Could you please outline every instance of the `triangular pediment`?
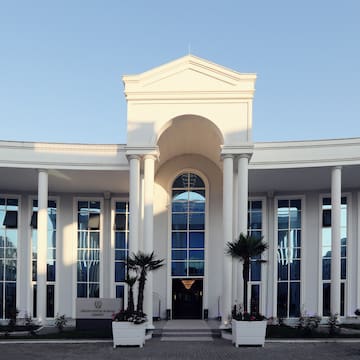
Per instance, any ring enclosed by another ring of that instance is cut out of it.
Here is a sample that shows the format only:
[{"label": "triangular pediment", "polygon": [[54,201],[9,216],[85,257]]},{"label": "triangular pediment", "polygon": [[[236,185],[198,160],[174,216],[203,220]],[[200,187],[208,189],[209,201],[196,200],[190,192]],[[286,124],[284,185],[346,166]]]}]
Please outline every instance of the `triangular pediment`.
[{"label": "triangular pediment", "polygon": [[226,68],[193,55],[188,55],[179,59],[148,71],[137,75],[124,76],[125,92],[127,95],[131,93],[162,93],[197,92],[210,92],[253,91],[254,83],[256,76],[255,74],[243,74]]}]

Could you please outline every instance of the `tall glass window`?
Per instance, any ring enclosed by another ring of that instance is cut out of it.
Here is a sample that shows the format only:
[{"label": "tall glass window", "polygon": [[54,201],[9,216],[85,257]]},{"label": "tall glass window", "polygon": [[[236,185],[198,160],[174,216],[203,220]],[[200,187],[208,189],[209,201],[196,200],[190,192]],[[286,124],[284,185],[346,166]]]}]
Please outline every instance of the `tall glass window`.
[{"label": "tall glass window", "polygon": [[[322,308],[323,316],[330,316],[330,302],[331,294],[330,296],[331,280],[331,198],[325,196],[322,200],[322,246],[321,244],[322,252],[322,278],[323,300]],[[345,286],[347,274],[347,198],[342,196],[341,201],[341,298],[340,315],[344,317],[345,311]]]},{"label": "tall glass window", "polygon": [[[47,250],[46,298],[46,316],[52,319],[55,315],[55,292],[56,270],[56,211],[57,213],[56,201],[52,200],[48,200],[48,221]],[[30,225],[32,229],[32,274],[33,296],[33,316],[37,318],[37,313],[36,309],[37,305],[37,224],[38,202],[37,200],[33,200],[33,211]]]},{"label": "tall glass window", "polygon": [[0,319],[9,319],[15,310],[16,312],[16,289],[17,267],[17,253],[18,221],[18,199],[9,197],[10,198],[0,197]]},{"label": "tall glass window", "polygon": [[126,262],[128,255],[129,223],[129,203],[126,201],[117,201],[115,204],[115,218],[114,223],[115,241],[114,256],[115,262],[114,266],[115,270],[115,290],[116,298],[120,298],[124,299],[124,283],[126,276]]},{"label": "tall glass window", "polygon": [[278,249],[277,253],[278,269],[277,294],[277,317],[296,317],[300,316],[300,300],[301,270],[301,199],[294,199],[292,200],[278,200],[277,209],[277,229]]},{"label": "tall glass window", "polygon": [[172,194],[172,218],[171,237],[172,245],[171,262],[172,276],[177,277],[191,277],[204,276],[204,267],[205,259],[204,255],[205,239],[205,186],[203,181],[197,174],[186,172],[177,177],[173,183]]},{"label": "tall glass window", "polygon": [[100,220],[101,208],[100,201],[86,201],[82,200],[78,201],[77,242],[78,246],[77,263],[77,297],[82,298],[98,298],[100,294]]},{"label": "tall glass window", "polygon": [[[261,263],[257,261],[262,257],[260,256],[255,259],[252,259],[251,266],[249,286],[250,302],[250,307],[251,312],[259,312],[260,310],[261,279],[261,275],[262,270]],[[257,238],[261,238],[263,234],[263,228],[262,209],[263,205],[261,200],[252,200],[248,202],[248,234],[252,236]]]}]

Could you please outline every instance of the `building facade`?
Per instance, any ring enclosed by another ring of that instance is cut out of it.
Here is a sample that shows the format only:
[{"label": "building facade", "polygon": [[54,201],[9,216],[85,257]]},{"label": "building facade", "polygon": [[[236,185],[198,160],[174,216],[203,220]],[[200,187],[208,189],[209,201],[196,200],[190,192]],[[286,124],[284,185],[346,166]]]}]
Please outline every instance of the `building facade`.
[{"label": "building facade", "polygon": [[252,264],[248,295],[248,305],[269,317],[296,318],[303,311],[326,316],[336,312],[345,318],[351,317],[360,304],[360,138],[332,140],[254,143],[252,137],[252,109],[256,75],[238,73],[194,56],[189,55],[139,75],[123,76],[128,107],[127,144],[119,145],[63,144],[0,141],[0,319],[5,321],[16,308],[31,315],[44,323],[51,323],[58,312],[74,319],[76,298],[122,298],[127,301],[125,260],[128,252],[154,251],[158,258],[164,258],[166,265],[149,276],[146,287],[144,312],[160,318],[221,318],[226,321],[234,304],[242,305],[241,265],[225,254],[225,244],[243,233],[263,236],[269,247],[262,259],[267,262]]}]

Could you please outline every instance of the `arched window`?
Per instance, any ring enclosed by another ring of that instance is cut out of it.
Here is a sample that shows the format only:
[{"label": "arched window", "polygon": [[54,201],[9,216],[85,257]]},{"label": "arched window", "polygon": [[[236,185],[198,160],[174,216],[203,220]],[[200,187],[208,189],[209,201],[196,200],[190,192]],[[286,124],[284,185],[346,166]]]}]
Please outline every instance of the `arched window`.
[{"label": "arched window", "polygon": [[205,185],[202,179],[197,175],[190,172],[186,172],[177,177],[173,183],[172,190],[172,219],[171,232],[172,250],[171,254],[172,274],[173,277],[200,277],[204,275],[204,268],[205,228]]}]

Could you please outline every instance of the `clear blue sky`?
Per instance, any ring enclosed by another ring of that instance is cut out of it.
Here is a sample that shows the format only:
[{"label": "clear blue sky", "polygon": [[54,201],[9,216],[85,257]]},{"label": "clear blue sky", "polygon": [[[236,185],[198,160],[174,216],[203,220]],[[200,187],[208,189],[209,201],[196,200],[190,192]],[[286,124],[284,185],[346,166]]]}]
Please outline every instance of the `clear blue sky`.
[{"label": "clear blue sky", "polygon": [[11,140],[92,143],[126,143],[126,104],[123,93],[122,75],[139,73],[187,54],[189,42],[193,54],[241,72],[254,72],[258,74],[254,104],[254,141],[261,141],[360,137],[360,0],[354,0],[251,0],[183,0],[179,1],[161,0],[7,0],[0,0],[0,140]]}]

